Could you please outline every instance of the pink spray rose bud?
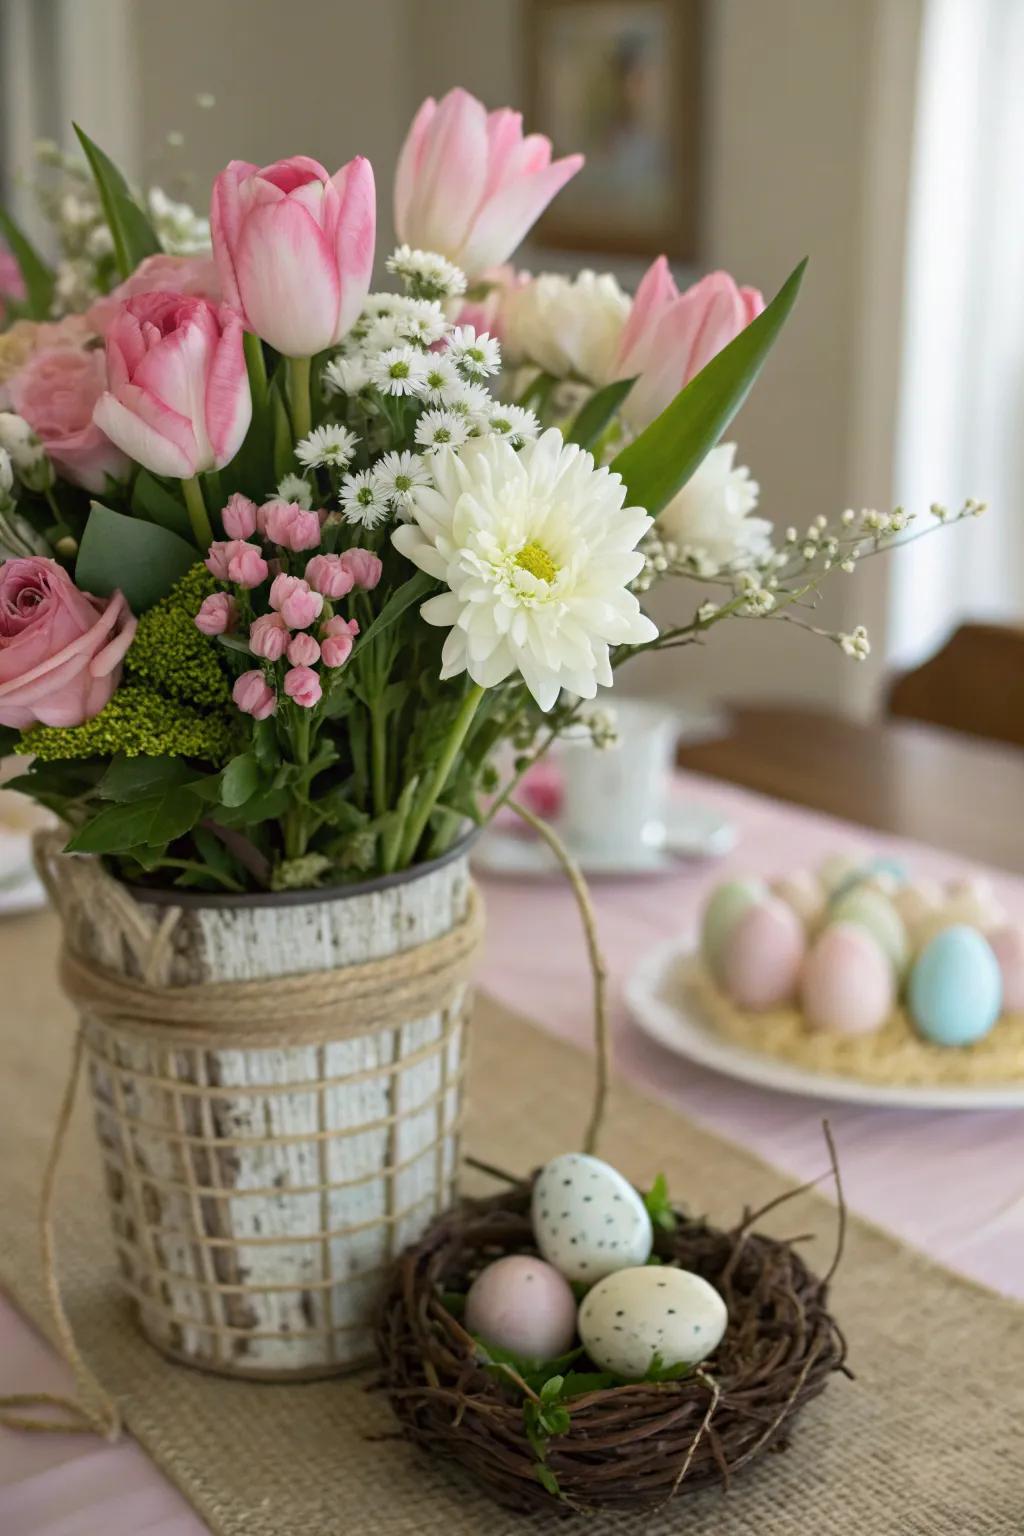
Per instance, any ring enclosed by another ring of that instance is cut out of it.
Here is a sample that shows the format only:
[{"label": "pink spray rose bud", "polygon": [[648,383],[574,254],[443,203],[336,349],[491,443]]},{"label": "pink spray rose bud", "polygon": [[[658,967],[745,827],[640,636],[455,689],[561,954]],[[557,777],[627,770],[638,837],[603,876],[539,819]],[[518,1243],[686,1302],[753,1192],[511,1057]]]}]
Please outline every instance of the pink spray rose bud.
[{"label": "pink spray rose bud", "polygon": [[215,578],[232,582],[246,589],[256,588],[268,579],[269,567],[258,546],[238,539],[219,541],[211,544],[205,563],[207,568]]},{"label": "pink spray rose bud", "polygon": [[352,652],[354,638],[359,632],[359,624],[354,620],[347,621],[339,616],[335,616],[322,627],[321,655],[325,666],[336,668],[344,665]]},{"label": "pink spray rose bud", "polygon": [[364,157],[356,157],[332,176],[316,161],[305,156],[295,156],[264,167],[233,160],[214,182],[211,209],[211,237],[225,300],[241,314],[246,327],[287,357],[307,357],[338,344],[358,318],[369,288],[375,245],[375,195],[372,168]]},{"label": "pink spray rose bud", "polygon": [[232,697],[238,709],[258,720],[266,719],[276,712],[277,703],[275,693],[261,670],[250,670],[239,677],[233,686]]},{"label": "pink spray rose bud", "polygon": [[253,501],[239,492],[235,492],[229,499],[222,512],[222,519],[225,531],[230,540],[248,540],[257,531],[257,506]]},{"label": "pink spray rose bud", "polygon": [[147,293],[130,299],[112,322],[106,336],[107,390],[96,403],[93,418],[99,428],[132,459],[155,474],[182,479],[227,465],[240,448],[251,421],[251,398],[243,350],[243,329],[238,314],[226,306],[216,307],[204,299],[165,293]]},{"label": "pink spray rose bud", "polygon": [[313,592],[305,580],[283,574],[275,578],[271,586],[269,599],[271,607],[276,610],[290,629],[303,629],[312,624],[322,611],[324,599],[321,594]]},{"label": "pink spray rose bud", "polygon": [[374,589],[380,581],[383,567],[380,558],[368,550],[360,548],[346,550],[340,557],[341,566],[352,576],[354,586],[368,591]]},{"label": "pink spray rose bud", "polygon": [[178,294],[204,298],[217,305],[221,299],[218,276],[215,263],[210,255],[177,256],[161,253],[144,258],[128,278],[93,303],[84,316],[91,333],[104,337],[126,301],[144,293]]},{"label": "pink spray rose bud", "polygon": [[394,195],[395,222],[399,240],[426,250],[440,252],[458,265],[470,279],[507,260],[559,190],[575,175],[585,162],[579,153],[553,162],[551,140],[536,133],[523,138],[521,115],[508,109],[488,112],[480,101],[461,88],[455,88],[439,102],[427,97],[417,112],[398,158]]},{"label": "pink spray rose bud", "polygon": [[0,566],[0,725],[24,730],[34,725],[76,726],[93,717],[106,705],[118,685],[123,657],[135,635],[136,621],[120,591],[103,600],[78,591],[65,569],[51,559],[36,556],[10,559]]},{"label": "pink spray rose bud", "polygon": [[336,600],[348,594],[355,584],[355,576],[343,563],[342,557],[335,554],[315,555],[306,565],[305,579],[313,589],[329,599]]},{"label": "pink spray rose bud", "polygon": [[322,698],[322,687],[317,673],[308,666],[300,665],[292,668],[286,672],[283,682],[284,691],[297,704],[303,708],[313,708]]},{"label": "pink spray rose bud", "polygon": [[727,272],[713,272],[680,294],[663,255],[648,269],[637,291],[630,315],[623,330],[612,378],[637,378],[622,407],[623,416],[633,430],[640,431],[667,407],[677,394],[725,346],[734,339],[764,308],[763,295],[756,289],[738,286]]},{"label": "pink spray rose bud", "polygon": [[292,551],[301,551],[319,546],[321,538],[321,526],[318,514],[314,511],[305,510],[297,504],[275,501],[260,508],[260,525],[268,540]]},{"label": "pink spray rose bud", "polygon": [[292,665],[298,667],[311,667],[320,659],[320,646],[315,638],[307,632],[300,632],[292,637],[287,646],[287,656]]},{"label": "pink spray rose bud", "polygon": [[237,606],[234,599],[225,593],[215,593],[205,598],[195,617],[196,627],[206,636],[215,636],[226,633],[233,629],[237,620]]},{"label": "pink spray rose bud", "polygon": [[249,639],[250,648],[253,653],[270,661],[277,661],[284,655],[290,636],[290,629],[278,612],[255,618],[250,628]]},{"label": "pink spray rose bud", "polygon": [[69,481],[99,495],[106,491],[108,478],[119,482],[127,479],[131,465],[125,455],[93,421],[93,411],[107,384],[107,370],[102,352],[63,345],[37,351],[11,381],[9,392],[14,409],[27,421],[40,440],[50,459]]}]

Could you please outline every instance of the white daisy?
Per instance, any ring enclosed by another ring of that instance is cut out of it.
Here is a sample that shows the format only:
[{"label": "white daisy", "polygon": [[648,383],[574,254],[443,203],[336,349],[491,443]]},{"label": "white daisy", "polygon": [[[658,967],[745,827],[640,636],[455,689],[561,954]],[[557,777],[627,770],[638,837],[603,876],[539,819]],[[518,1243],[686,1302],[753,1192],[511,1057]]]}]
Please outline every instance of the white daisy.
[{"label": "white daisy", "polygon": [[386,263],[387,269],[400,277],[411,294],[419,298],[440,299],[457,297],[466,292],[466,277],[462,271],[440,254],[411,248],[407,243],[398,247]]},{"label": "white daisy", "polygon": [[564,440],[555,428],[518,451],[499,436],[484,437],[455,452],[442,450],[433,457],[432,472],[436,488],[420,487],[413,494],[412,521],[391,533],[394,546],[417,566],[447,585],[449,591],[427,601],[420,610],[425,621],[449,629],[442,655],[442,679],[467,672],[479,686],[493,687],[518,670],[541,709],[550,710],[563,687],[586,699],[612,682],[609,647],[650,642],[658,633],[628,588],[645,563],[636,546],[652,523],[643,509],[623,506],[626,492],[621,478],[605,468],[596,469],[591,455]]},{"label": "white daisy", "polygon": [[459,380],[459,387],[450,391],[446,406],[449,411],[464,417],[473,425],[482,424],[489,416],[495,404],[495,399],[484,386]]},{"label": "white daisy", "polygon": [[403,345],[408,339],[403,330],[403,317],[397,314],[383,314],[373,317],[361,339],[361,347],[367,355],[378,353]]},{"label": "white daisy", "polygon": [[312,488],[307,480],[302,476],[290,473],[283,476],[277,487],[276,493],[277,499],[292,504],[296,504],[309,511],[312,506]]},{"label": "white daisy", "polygon": [[356,446],[360,439],[342,424],[328,423],[314,429],[295,445],[295,455],[301,465],[308,469],[323,466],[329,466],[345,469],[350,462]]},{"label": "white daisy", "polygon": [[384,455],[373,468],[377,483],[395,509],[404,509],[410,506],[414,489],[431,484],[430,473],[421,455],[410,452],[393,451]]},{"label": "white daisy", "polygon": [[328,393],[355,396],[369,385],[370,379],[366,358],[358,356],[336,357],[325,366],[322,377]]},{"label": "white daisy", "polygon": [[423,382],[423,396],[431,405],[446,405],[460,394],[464,386],[464,382],[451,359],[443,353],[431,353],[426,360],[426,370]]},{"label": "white daisy", "polygon": [[403,310],[396,318],[397,328],[401,338],[425,347],[431,346],[448,334],[449,322],[439,301],[407,298],[403,303]]},{"label": "white daisy", "polygon": [[518,405],[501,403],[491,398],[489,414],[486,419],[486,425],[489,431],[507,438],[516,449],[537,437],[540,430],[540,422],[535,413]]},{"label": "white daisy", "polygon": [[416,425],[414,437],[417,444],[426,449],[432,450],[444,447],[458,448],[469,440],[469,426],[465,418],[451,411],[442,408],[422,412]]},{"label": "white daisy", "polygon": [[464,377],[475,379],[481,379],[498,372],[501,365],[501,351],[499,342],[487,333],[478,334],[472,325],[454,327],[447,341],[448,353]]},{"label": "white daisy", "polygon": [[387,496],[374,471],[364,470],[357,473],[344,476],[340,490],[339,498],[346,521],[354,525],[360,525],[367,529],[376,528],[387,516],[389,510]]},{"label": "white daisy", "polygon": [[421,392],[426,371],[426,366],[422,352],[410,345],[390,347],[377,357],[368,360],[368,370],[371,382],[383,393],[395,396],[417,395]]}]

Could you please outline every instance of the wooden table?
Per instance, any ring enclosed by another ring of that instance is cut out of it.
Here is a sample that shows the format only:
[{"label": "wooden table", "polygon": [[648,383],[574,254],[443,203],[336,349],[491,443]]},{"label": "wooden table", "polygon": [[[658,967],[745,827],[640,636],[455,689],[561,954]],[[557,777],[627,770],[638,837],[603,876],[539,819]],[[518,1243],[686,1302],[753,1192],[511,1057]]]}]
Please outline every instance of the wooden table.
[{"label": "wooden table", "polygon": [[679,765],[755,790],[1017,872],[1024,871],[1024,750],[901,719],[865,725],[823,711],[790,705],[770,707],[739,704],[730,709],[731,727],[725,736],[680,748]]}]

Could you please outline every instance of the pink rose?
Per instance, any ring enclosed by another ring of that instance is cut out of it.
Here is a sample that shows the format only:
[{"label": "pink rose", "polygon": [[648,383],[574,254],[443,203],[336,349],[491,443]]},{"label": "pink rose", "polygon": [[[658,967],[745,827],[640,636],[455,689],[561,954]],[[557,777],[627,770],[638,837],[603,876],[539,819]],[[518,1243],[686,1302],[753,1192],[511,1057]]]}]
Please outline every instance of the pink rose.
[{"label": "pink rose", "polygon": [[321,526],[318,514],[314,511],[307,511],[297,504],[275,501],[264,505],[260,510],[260,525],[266,537],[272,542],[292,551],[300,551],[318,546],[321,539]]},{"label": "pink rose", "polygon": [[352,548],[342,554],[340,560],[342,567],[351,575],[354,586],[367,591],[374,589],[380,581],[383,567],[380,558],[368,550],[360,548]]},{"label": "pink rose", "polygon": [[292,637],[287,646],[287,657],[294,667],[311,667],[319,660],[321,652],[317,640],[307,632],[300,632]]},{"label": "pink rose", "polygon": [[328,620],[321,630],[321,656],[325,665],[334,668],[344,665],[352,652],[354,638],[359,632],[359,624],[354,620],[345,621],[340,615]]},{"label": "pink rose", "polygon": [[211,545],[204,563],[215,579],[229,581],[247,589],[255,588],[268,579],[269,567],[258,546],[238,539],[218,541]]},{"label": "pink rose", "polygon": [[303,708],[313,708],[322,698],[322,687],[317,673],[308,666],[301,665],[292,668],[286,672],[283,682],[284,692],[297,704]]},{"label": "pink rose", "polygon": [[290,629],[303,629],[312,624],[322,611],[324,599],[321,594],[314,592],[305,580],[280,573],[274,580],[270,590],[269,599],[271,607],[279,613]]},{"label": "pink rose", "polygon": [[61,566],[53,560],[35,556],[9,560],[0,567],[0,724],[23,730],[37,723],[54,726],[76,726],[97,714],[109,701],[119,681],[122,659],[135,633],[136,621],[120,591],[103,600],[79,591]]},{"label": "pink rose", "polygon": [[215,593],[204,599],[195,617],[196,627],[206,636],[215,636],[228,632],[234,628],[237,621],[238,610],[234,599],[225,593]]},{"label": "pink rose", "polygon": [[167,293],[147,293],[128,300],[110,326],[106,339],[108,387],[95,406],[94,419],[100,428],[135,461],[156,475],[185,479],[228,464],[240,448],[251,421],[251,399],[242,341],[242,325],[237,313],[223,305],[219,310],[206,300]]},{"label": "pink rose", "polygon": [[26,291],[20,268],[16,259],[6,246],[0,245],[0,324],[5,320],[7,307],[5,300],[11,299],[18,303],[26,298]]},{"label": "pink rose", "polygon": [[277,661],[284,655],[290,636],[290,630],[279,613],[272,613],[255,618],[250,628],[249,638],[250,648],[253,653],[270,661]]},{"label": "pink rose", "polygon": [[10,383],[10,397],[16,411],[29,423],[55,465],[69,481],[99,495],[106,490],[108,478],[117,481],[126,480],[130,467],[129,460],[93,421],[93,410],[108,383],[103,352],[58,346],[36,352]]},{"label": "pink rose", "polygon": [[254,502],[239,492],[235,492],[229,499],[222,512],[222,518],[224,529],[229,539],[248,540],[258,528],[258,509]]},{"label": "pink rose", "polygon": [[358,156],[331,176],[320,163],[305,156],[294,156],[265,167],[233,160],[214,182],[211,209],[212,241],[225,299],[243,316],[245,326],[287,357],[307,357],[338,344],[358,318],[369,288],[375,245],[375,192],[371,163]]},{"label": "pink rose", "polygon": [[275,693],[261,670],[250,670],[240,676],[235,682],[232,692],[232,697],[238,709],[260,721],[276,713],[277,702]]},{"label": "pink rose", "polygon": [[138,295],[156,292],[202,298],[216,304],[222,299],[215,261],[212,257],[199,255],[178,256],[159,253],[145,258],[131,275],[111,291],[94,302],[84,317],[93,332],[104,337],[124,303]]},{"label": "pink rose", "polygon": [[305,570],[305,578],[311,587],[327,598],[336,600],[348,594],[355,584],[355,578],[352,572],[344,565],[340,556],[333,554],[315,555],[307,564]]}]

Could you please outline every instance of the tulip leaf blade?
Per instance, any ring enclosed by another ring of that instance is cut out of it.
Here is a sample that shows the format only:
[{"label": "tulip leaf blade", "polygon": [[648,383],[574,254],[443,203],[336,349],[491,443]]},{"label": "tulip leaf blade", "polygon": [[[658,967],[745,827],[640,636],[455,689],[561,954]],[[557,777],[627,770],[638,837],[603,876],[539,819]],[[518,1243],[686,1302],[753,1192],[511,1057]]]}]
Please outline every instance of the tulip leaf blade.
[{"label": "tulip leaf blade", "polygon": [[148,216],[135,200],[123,175],[110,158],[89,137],[78,124],[73,124],[75,131],[84,152],[98,190],[105,217],[113,240],[115,261],[122,281],[128,277],[145,257],[159,253],[162,248]]},{"label": "tulip leaf blade", "polygon": [[269,388],[269,402],[271,417],[271,430],[273,470],[277,483],[296,468],[291,423],[279,378],[275,378]]},{"label": "tulip leaf blade", "polygon": [[358,643],[359,652],[363,653],[369,644],[394,624],[409,607],[431,595],[438,584],[435,578],[422,571],[417,571],[414,575],[393,591],[372,623],[361,636]]},{"label": "tulip leaf blade", "polygon": [[50,318],[55,282],[54,273],[41,257],[31,242],[6,210],[0,208],[0,231],[17,263],[25,286],[30,318],[40,321]]},{"label": "tulip leaf blade", "polygon": [[687,482],[710,450],[714,447],[744,402],[795,303],[808,260],[799,263],[769,305],[704,367],[679,393],[671,403],[610,465],[625,481],[629,502],[656,516]]},{"label": "tulip leaf blade", "polygon": [[166,595],[174,585],[198,560],[197,549],[176,534],[157,524],[126,516],[93,501],[80,544],[75,573],[76,584],[84,591],[103,598],[120,589],[134,614],[145,611]]},{"label": "tulip leaf blade", "polygon": [[193,537],[186,507],[147,470],[141,469],[136,478],[131,497],[131,510],[137,517],[163,527],[190,542]]},{"label": "tulip leaf blade", "polygon": [[594,393],[579,411],[567,436],[567,441],[575,443],[586,449],[590,449],[608,425],[635,382],[635,376],[626,379],[616,380]]}]

